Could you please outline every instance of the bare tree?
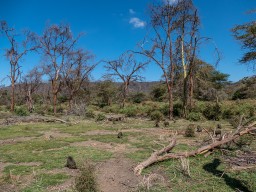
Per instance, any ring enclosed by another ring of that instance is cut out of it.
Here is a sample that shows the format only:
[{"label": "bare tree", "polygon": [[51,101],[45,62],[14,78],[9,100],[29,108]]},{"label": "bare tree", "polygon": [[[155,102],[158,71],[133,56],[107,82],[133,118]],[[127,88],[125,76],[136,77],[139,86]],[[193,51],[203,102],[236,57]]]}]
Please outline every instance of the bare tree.
[{"label": "bare tree", "polygon": [[177,58],[176,56],[177,44],[174,39],[177,38],[175,34],[176,26],[176,15],[177,9],[175,5],[168,2],[168,3],[163,1],[161,5],[153,5],[150,9],[150,13],[151,25],[153,33],[148,35],[152,37],[145,38],[144,42],[140,46],[140,51],[136,52],[143,55],[147,57],[157,64],[162,70],[164,79],[167,87],[168,92],[169,110],[169,118],[172,119],[173,117],[173,87]]},{"label": "bare tree", "polygon": [[21,66],[20,64],[25,55],[30,51],[36,50],[37,49],[36,40],[34,34],[28,31],[24,31],[24,40],[21,42],[17,42],[17,39],[21,38],[19,36],[16,32],[14,28],[9,27],[7,23],[4,21],[0,21],[0,28],[2,32],[7,39],[10,45],[10,48],[6,49],[5,54],[6,58],[9,60],[10,66],[10,75],[8,75],[9,80],[10,78],[11,86],[11,111],[14,111],[15,103],[15,86],[21,74],[21,69],[20,71]]},{"label": "bare tree", "polygon": [[24,91],[26,96],[25,97],[26,102],[29,112],[32,112],[34,107],[33,104],[33,98],[32,96],[34,92],[36,92],[42,83],[42,73],[37,69],[39,68],[34,68],[26,75],[22,78],[22,81],[20,85],[21,85]]},{"label": "bare tree", "polygon": [[54,115],[57,111],[56,105],[57,107],[57,98],[58,94],[61,90],[63,83],[61,80],[61,72],[70,54],[74,49],[76,43],[80,36],[80,35],[76,38],[74,38],[69,26],[67,25],[52,25],[47,27],[44,31],[42,36],[39,36],[40,45],[41,51],[44,57],[43,70],[46,75],[48,75],[51,85],[53,99]]},{"label": "bare tree", "polygon": [[198,32],[200,23],[196,8],[194,6],[192,0],[184,0],[178,2],[176,6],[177,12],[177,19],[176,23],[177,27],[177,31],[179,35],[178,38],[179,50],[178,54],[180,55],[181,64],[183,71],[183,114],[185,118],[187,114],[187,108],[192,109],[192,103],[194,83],[194,79],[196,64],[196,53],[198,46],[199,36]]},{"label": "bare tree", "polygon": [[69,107],[71,110],[74,96],[76,95],[84,82],[89,80],[89,77],[92,71],[96,66],[96,63],[92,64],[89,62],[92,62],[93,57],[94,57],[90,52],[81,50],[76,50],[78,51],[70,52],[69,54],[66,62],[61,70],[61,73],[64,84],[68,92]]},{"label": "bare tree", "polygon": [[144,71],[145,67],[148,63],[149,62],[140,62],[136,60],[134,55],[132,53],[126,52],[119,57],[119,59],[111,61],[106,62],[106,63],[105,67],[109,73],[107,76],[116,77],[120,80],[122,81],[122,107],[124,107],[127,98],[128,90],[130,83],[133,82],[142,80],[143,78],[144,77],[139,74],[143,69]]}]

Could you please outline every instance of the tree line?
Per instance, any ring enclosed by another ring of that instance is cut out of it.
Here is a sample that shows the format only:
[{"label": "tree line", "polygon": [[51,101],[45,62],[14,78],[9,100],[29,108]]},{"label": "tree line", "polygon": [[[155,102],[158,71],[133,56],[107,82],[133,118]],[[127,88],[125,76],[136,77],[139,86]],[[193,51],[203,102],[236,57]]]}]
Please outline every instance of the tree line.
[{"label": "tree line", "polygon": [[[197,9],[194,5],[192,0],[183,0],[176,3],[172,3],[168,1],[156,4],[150,6],[150,31],[141,43],[140,41],[136,50],[128,50],[115,60],[102,61],[107,72],[104,76],[104,79],[119,79],[121,85],[118,91],[121,97],[121,107],[124,107],[127,100],[130,83],[143,80],[143,72],[150,62],[156,64],[162,71],[162,78],[168,94],[169,112],[169,119],[173,119],[173,111],[174,95],[179,97],[182,101],[183,117],[186,117],[188,113],[194,106],[193,98],[204,97],[205,88],[211,84],[214,99],[218,102],[219,96],[218,92],[227,81],[228,75],[215,70],[214,67],[204,62],[199,56],[200,45],[212,39],[200,36],[200,20]],[[7,39],[10,47],[6,47],[4,56],[9,60],[10,72],[8,76],[11,84],[10,101],[10,110],[14,112],[16,100],[16,93],[17,89],[22,90],[29,111],[33,112],[33,95],[40,89],[44,89],[43,83],[42,79],[46,77],[50,84],[50,89],[44,92],[45,97],[44,102],[52,103],[54,115],[57,113],[57,104],[60,93],[64,93],[69,106],[69,110],[72,110],[74,98],[88,98],[88,85],[90,78],[92,72],[99,63],[94,60],[95,56],[93,53],[78,47],[78,41],[83,35],[74,36],[69,25],[61,24],[55,24],[46,26],[42,34],[37,34],[30,31],[26,31],[20,34],[13,28],[8,25],[6,21],[0,21],[1,38]],[[252,63],[255,67],[256,53],[255,47],[256,27],[255,21],[242,25],[235,26],[232,30],[235,38],[243,43],[243,49],[248,50],[240,61],[243,63]],[[25,57],[33,52],[37,54],[41,57],[41,64],[25,75],[21,74],[21,62]],[[108,105],[111,104],[112,89],[109,81],[105,81],[98,88],[98,96],[102,97]],[[156,95],[162,90],[155,89]],[[218,54],[217,47],[215,52]]]}]

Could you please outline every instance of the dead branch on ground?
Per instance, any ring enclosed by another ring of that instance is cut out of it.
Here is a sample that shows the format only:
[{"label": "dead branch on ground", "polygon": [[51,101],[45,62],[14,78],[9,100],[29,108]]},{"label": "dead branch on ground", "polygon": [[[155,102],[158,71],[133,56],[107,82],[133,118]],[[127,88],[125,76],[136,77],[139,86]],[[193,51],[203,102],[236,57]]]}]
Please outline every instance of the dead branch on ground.
[{"label": "dead branch on ground", "polygon": [[168,146],[165,147],[160,150],[153,152],[149,158],[142,162],[134,168],[134,172],[136,175],[140,175],[143,169],[155,163],[171,159],[176,159],[185,158],[198,155],[200,154],[204,154],[215,148],[216,148],[224,144],[226,144],[242,136],[243,135],[253,133],[256,129],[256,121],[251,124],[247,126],[241,126],[241,122],[240,124],[234,133],[229,136],[225,137],[222,137],[221,140],[215,141],[217,140],[213,140],[213,142],[209,144],[192,151],[186,152],[171,153],[170,151],[175,147],[177,142],[175,137],[172,138]]}]

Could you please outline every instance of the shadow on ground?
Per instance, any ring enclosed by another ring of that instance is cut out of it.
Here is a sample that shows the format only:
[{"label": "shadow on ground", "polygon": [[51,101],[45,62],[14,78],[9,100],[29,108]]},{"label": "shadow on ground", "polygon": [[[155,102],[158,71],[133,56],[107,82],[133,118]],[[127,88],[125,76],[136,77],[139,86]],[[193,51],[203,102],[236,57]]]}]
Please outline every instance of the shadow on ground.
[{"label": "shadow on ground", "polygon": [[253,192],[249,190],[241,181],[236,179],[229,176],[225,173],[223,171],[217,170],[217,168],[221,163],[221,161],[220,160],[215,158],[212,162],[203,166],[203,169],[209,172],[218,177],[222,177],[226,183],[229,187],[236,191],[249,192]]}]

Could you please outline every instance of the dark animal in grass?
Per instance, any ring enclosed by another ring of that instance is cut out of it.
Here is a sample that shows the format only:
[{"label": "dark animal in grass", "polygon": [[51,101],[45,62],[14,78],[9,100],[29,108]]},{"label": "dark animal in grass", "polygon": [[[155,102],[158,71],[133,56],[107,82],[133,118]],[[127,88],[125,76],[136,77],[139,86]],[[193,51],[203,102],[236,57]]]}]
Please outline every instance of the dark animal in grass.
[{"label": "dark animal in grass", "polygon": [[155,127],[160,127],[159,123],[161,122],[158,120],[156,120],[155,123]]},{"label": "dark animal in grass", "polygon": [[202,132],[202,130],[201,126],[198,125],[197,128],[196,132],[197,131],[198,132]]},{"label": "dark animal in grass", "polygon": [[222,128],[221,124],[217,124],[217,129],[222,129]]},{"label": "dark animal in grass", "polygon": [[168,121],[164,121],[164,127],[169,127],[169,125],[170,125]]},{"label": "dark animal in grass", "polygon": [[218,137],[216,136],[221,136],[221,130],[220,129],[216,129],[215,132],[215,136]]},{"label": "dark animal in grass", "polygon": [[67,158],[67,162],[65,166],[66,167],[68,167],[70,169],[77,169],[76,163],[72,156],[68,156]]},{"label": "dark animal in grass", "polygon": [[123,137],[123,133],[121,132],[120,131],[117,135],[117,138],[122,138]]}]

